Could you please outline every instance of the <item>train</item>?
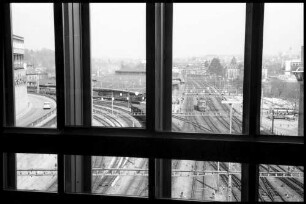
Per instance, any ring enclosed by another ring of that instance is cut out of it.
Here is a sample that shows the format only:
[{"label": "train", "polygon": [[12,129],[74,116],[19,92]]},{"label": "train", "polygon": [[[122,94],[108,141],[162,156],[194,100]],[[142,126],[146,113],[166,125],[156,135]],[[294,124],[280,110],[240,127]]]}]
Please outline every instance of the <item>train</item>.
[{"label": "train", "polygon": [[196,106],[198,111],[205,112],[207,107],[206,100],[202,98],[200,98],[199,100],[198,98],[197,105],[198,106]]},{"label": "train", "polygon": [[273,108],[269,109],[268,119],[269,118],[270,119],[274,118],[272,119],[279,119],[296,120],[294,119],[298,116],[298,112],[297,111],[293,109],[277,108]]},{"label": "train", "polygon": [[[39,93],[42,94],[52,95],[56,95],[56,88],[55,84],[48,84],[44,85],[39,85]],[[27,91],[30,93],[37,93],[37,87],[35,86],[27,86]]]}]

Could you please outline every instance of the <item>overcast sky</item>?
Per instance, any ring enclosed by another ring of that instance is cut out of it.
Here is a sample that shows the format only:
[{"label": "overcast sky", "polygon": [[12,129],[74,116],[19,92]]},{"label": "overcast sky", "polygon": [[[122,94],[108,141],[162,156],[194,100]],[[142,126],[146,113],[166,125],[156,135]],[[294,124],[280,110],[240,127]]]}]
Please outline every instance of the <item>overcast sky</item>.
[{"label": "overcast sky", "polygon": [[281,4],[283,3],[275,4],[271,3],[265,5],[264,38],[264,54],[276,54],[279,52],[285,52],[292,48],[292,54],[300,54],[301,50],[301,46],[305,44],[303,38],[304,34],[303,15],[303,3],[287,4]]},{"label": "overcast sky", "polygon": [[25,48],[29,49],[33,49],[35,50],[43,48],[48,48],[53,50],[55,49],[54,34],[54,27],[53,8],[53,4],[47,3],[24,3],[22,4],[16,3],[12,5],[12,21],[13,25],[12,30],[13,30],[13,34],[18,35],[24,37]]},{"label": "overcast sky", "polygon": [[[218,55],[225,54],[229,55],[242,54],[244,49],[245,4],[174,4],[173,53],[174,57],[179,57],[202,56],[208,54],[214,54]],[[91,42],[92,56],[96,58],[145,58],[145,4],[91,4]],[[302,19],[303,8],[303,4],[273,4],[273,7],[267,4],[265,10],[264,53],[271,54],[275,54],[286,51],[291,47],[293,53],[299,53],[301,45],[303,45],[303,17]],[[12,7],[13,33],[25,37],[25,47],[29,49],[38,49],[45,48],[54,49],[54,29],[52,4],[14,4]]]},{"label": "overcast sky", "polygon": [[143,3],[133,3],[119,4],[117,3],[113,4],[109,3],[105,4],[101,3],[91,4],[91,29],[92,55],[93,57],[120,58],[136,58],[145,59],[146,39],[146,5]]}]

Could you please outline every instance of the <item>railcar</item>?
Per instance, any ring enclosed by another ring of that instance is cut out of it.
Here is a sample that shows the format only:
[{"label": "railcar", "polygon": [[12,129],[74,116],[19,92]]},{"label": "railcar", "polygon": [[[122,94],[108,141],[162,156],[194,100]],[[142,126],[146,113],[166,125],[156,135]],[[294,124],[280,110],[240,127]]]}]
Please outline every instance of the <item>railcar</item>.
[{"label": "railcar", "polygon": [[198,111],[205,112],[207,107],[206,100],[201,98],[199,99],[198,100],[197,105],[197,109]]}]

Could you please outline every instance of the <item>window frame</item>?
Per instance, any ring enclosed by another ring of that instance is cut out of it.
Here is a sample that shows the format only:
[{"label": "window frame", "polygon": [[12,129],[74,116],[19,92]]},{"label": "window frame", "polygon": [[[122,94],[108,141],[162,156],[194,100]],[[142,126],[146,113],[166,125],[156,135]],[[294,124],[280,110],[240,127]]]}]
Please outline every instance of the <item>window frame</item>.
[{"label": "window frame", "polygon": [[[169,196],[169,160],[174,159],[184,159],[208,161],[242,162],[242,182],[242,201],[258,201],[258,165],[263,163],[270,164],[304,165],[303,159],[295,155],[300,155],[304,147],[304,137],[259,135],[260,115],[261,78],[264,8],[264,3],[246,3],[246,10],[245,49],[244,53],[245,61],[244,81],[243,130],[244,134],[240,135],[219,134],[185,133],[171,132],[171,104],[172,50],[172,25],[173,11],[172,4],[148,3],[146,9],[146,38],[147,78],[146,82],[147,96],[147,125],[145,129],[139,129],[127,128],[123,129],[90,127],[91,121],[91,114],[84,114],[87,110],[91,110],[91,101],[86,93],[90,93],[90,69],[80,68],[90,65],[90,52],[89,7],[88,3],[74,4],[78,7],[75,14],[81,16],[80,29],[82,36],[78,41],[86,51],[81,54],[81,63],[79,72],[84,83],[81,89],[83,94],[81,98],[85,101],[81,106],[83,127],[69,127],[65,125],[68,114],[65,114],[65,86],[64,57],[65,39],[63,35],[65,12],[63,15],[63,5],[59,3],[54,3],[55,46],[56,51],[57,115],[57,129],[44,129],[22,128],[4,126],[4,124],[13,125],[11,106],[15,90],[9,84],[13,83],[12,70],[5,67],[12,67],[12,49],[10,27],[10,12],[9,5],[1,2],[1,26],[5,31],[5,35],[1,35],[1,78],[5,84],[1,83],[1,115],[6,116],[0,119],[1,125],[1,139],[2,163],[1,172],[8,177],[1,179],[2,186],[11,187],[11,190],[1,188],[1,195],[19,200],[28,199],[33,200],[48,199],[51,203],[60,198],[71,202],[76,201],[97,201],[102,200],[106,202],[131,200],[135,202],[161,202],[186,203],[194,201],[183,201],[164,199],[159,196]],[[131,156],[149,158],[149,195],[148,199],[115,196],[76,194],[71,194],[67,187],[67,167],[68,163],[65,155],[81,155],[85,158],[91,155],[104,156]],[[52,153],[58,155],[58,193],[28,192],[14,191],[14,179],[14,153]],[[157,175],[158,172],[167,174],[168,182]],[[102,143],[106,148],[99,148]],[[163,190],[160,185],[168,187]],[[38,146],[37,141],[43,144]]]}]

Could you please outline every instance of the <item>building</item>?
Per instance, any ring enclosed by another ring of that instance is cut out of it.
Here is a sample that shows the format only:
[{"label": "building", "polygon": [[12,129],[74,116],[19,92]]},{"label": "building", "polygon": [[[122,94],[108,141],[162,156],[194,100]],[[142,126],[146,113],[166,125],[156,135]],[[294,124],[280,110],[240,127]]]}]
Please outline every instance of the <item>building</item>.
[{"label": "building", "polygon": [[115,72],[116,74],[127,75],[145,75],[146,71],[146,64],[144,63],[139,63],[137,64],[131,63],[127,64],[121,64],[121,66],[120,70],[116,70]]},{"label": "building", "polygon": [[42,73],[42,71],[38,71],[35,69],[31,68],[27,68],[26,73],[27,80],[27,84],[28,88],[29,86],[31,87],[35,86],[36,87],[38,82],[44,79],[47,79],[48,77],[48,73],[43,71]]},{"label": "building", "polygon": [[238,78],[240,74],[240,70],[239,66],[235,57],[233,57],[229,66],[226,67],[226,77],[229,79],[234,80],[232,79],[236,79]]},{"label": "building", "polygon": [[15,102],[15,107],[16,117],[24,110],[28,107],[29,103],[29,101],[27,93],[27,85],[26,70],[24,64],[24,38],[20,36],[14,35],[12,39],[13,43],[13,66],[14,72]]},{"label": "building", "polygon": [[262,79],[263,81],[267,80],[268,76],[268,69],[265,67],[263,67],[262,70]]},{"label": "building", "polygon": [[285,63],[285,75],[292,75],[292,71],[294,71],[299,67],[300,67],[302,63],[300,59],[294,59],[292,60],[286,60]]}]

